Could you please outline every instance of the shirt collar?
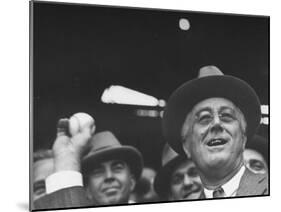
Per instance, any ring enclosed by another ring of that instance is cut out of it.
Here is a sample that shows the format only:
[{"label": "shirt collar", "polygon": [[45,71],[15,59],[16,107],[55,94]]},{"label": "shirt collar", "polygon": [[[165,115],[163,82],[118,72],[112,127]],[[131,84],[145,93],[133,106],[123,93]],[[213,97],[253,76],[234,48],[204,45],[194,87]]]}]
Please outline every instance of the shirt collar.
[{"label": "shirt collar", "polygon": [[129,199],[128,202],[128,204],[133,204],[137,202],[131,199]]},{"label": "shirt collar", "polygon": [[[244,173],[245,169],[245,166],[242,166],[240,169],[228,182],[221,186],[223,189],[225,193],[225,196],[228,197],[235,196],[238,189],[241,178]],[[213,191],[215,190],[212,190],[204,188],[204,191],[206,198],[213,198]]]}]

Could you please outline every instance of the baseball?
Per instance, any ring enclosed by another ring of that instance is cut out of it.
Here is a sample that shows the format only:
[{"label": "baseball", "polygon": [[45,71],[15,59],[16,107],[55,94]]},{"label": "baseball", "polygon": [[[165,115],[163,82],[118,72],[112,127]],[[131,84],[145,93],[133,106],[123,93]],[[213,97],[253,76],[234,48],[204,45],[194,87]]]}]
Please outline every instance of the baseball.
[{"label": "baseball", "polygon": [[94,120],[89,114],[81,112],[77,113],[76,113],[70,117],[69,122],[69,131],[72,136],[73,136],[80,132],[84,128],[88,126],[92,126],[93,125],[95,121]]}]

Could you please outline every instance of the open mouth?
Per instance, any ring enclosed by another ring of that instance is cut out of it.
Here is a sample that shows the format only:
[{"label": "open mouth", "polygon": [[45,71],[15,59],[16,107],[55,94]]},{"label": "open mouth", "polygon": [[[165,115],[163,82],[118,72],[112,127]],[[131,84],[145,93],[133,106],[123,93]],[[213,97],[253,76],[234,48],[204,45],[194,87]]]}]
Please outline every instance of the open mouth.
[{"label": "open mouth", "polygon": [[207,146],[212,147],[219,146],[223,145],[227,143],[227,140],[220,138],[214,138],[216,139],[212,139],[207,142]]},{"label": "open mouth", "polygon": [[102,190],[104,193],[105,193],[109,194],[117,192],[119,188],[117,187],[109,187]]},{"label": "open mouth", "polygon": [[183,197],[184,199],[188,199],[188,197],[194,192],[190,192],[186,193]]}]

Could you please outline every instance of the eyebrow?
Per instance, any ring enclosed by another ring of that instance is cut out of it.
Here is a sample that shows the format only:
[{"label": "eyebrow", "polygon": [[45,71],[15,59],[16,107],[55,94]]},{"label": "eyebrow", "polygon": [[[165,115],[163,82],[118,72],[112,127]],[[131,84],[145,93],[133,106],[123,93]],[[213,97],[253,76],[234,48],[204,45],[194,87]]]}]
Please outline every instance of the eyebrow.
[{"label": "eyebrow", "polygon": [[[200,110],[195,113],[196,116],[201,115],[199,114],[205,111],[212,113],[211,112],[213,111],[211,107],[204,107],[200,109],[198,109]],[[234,108],[227,106],[221,106],[218,111],[221,112],[225,110],[230,110],[235,113],[235,108]]]},{"label": "eyebrow", "polygon": [[231,110],[234,114],[236,112],[235,108],[230,107],[226,106],[221,106],[223,107],[219,108],[219,112],[226,110]]},{"label": "eyebrow", "polygon": [[124,166],[125,168],[126,164],[124,161],[120,160],[115,160],[117,161],[112,162],[111,166],[112,164],[112,166],[120,164]]},{"label": "eyebrow", "polygon": [[210,112],[211,114],[212,110],[210,107],[205,107],[200,109],[198,109],[200,110],[196,112],[195,115],[196,116],[201,115],[199,114],[205,111]]}]

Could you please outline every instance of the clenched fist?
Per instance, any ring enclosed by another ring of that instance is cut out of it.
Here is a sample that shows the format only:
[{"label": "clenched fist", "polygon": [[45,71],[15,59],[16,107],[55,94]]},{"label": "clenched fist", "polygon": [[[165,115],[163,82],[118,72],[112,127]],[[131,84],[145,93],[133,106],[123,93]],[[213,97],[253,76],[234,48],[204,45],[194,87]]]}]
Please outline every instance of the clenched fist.
[{"label": "clenched fist", "polygon": [[74,136],[69,133],[69,119],[65,118],[59,120],[57,126],[57,136],[55,141],[53,145],[54,160],[55,168],[55,172],[61,171],[65,170],[80,171],[81,164],[81,159],[83,152],[87,146],[88,142],[95,131],[95,125],[94,121],[84,125]]}]

